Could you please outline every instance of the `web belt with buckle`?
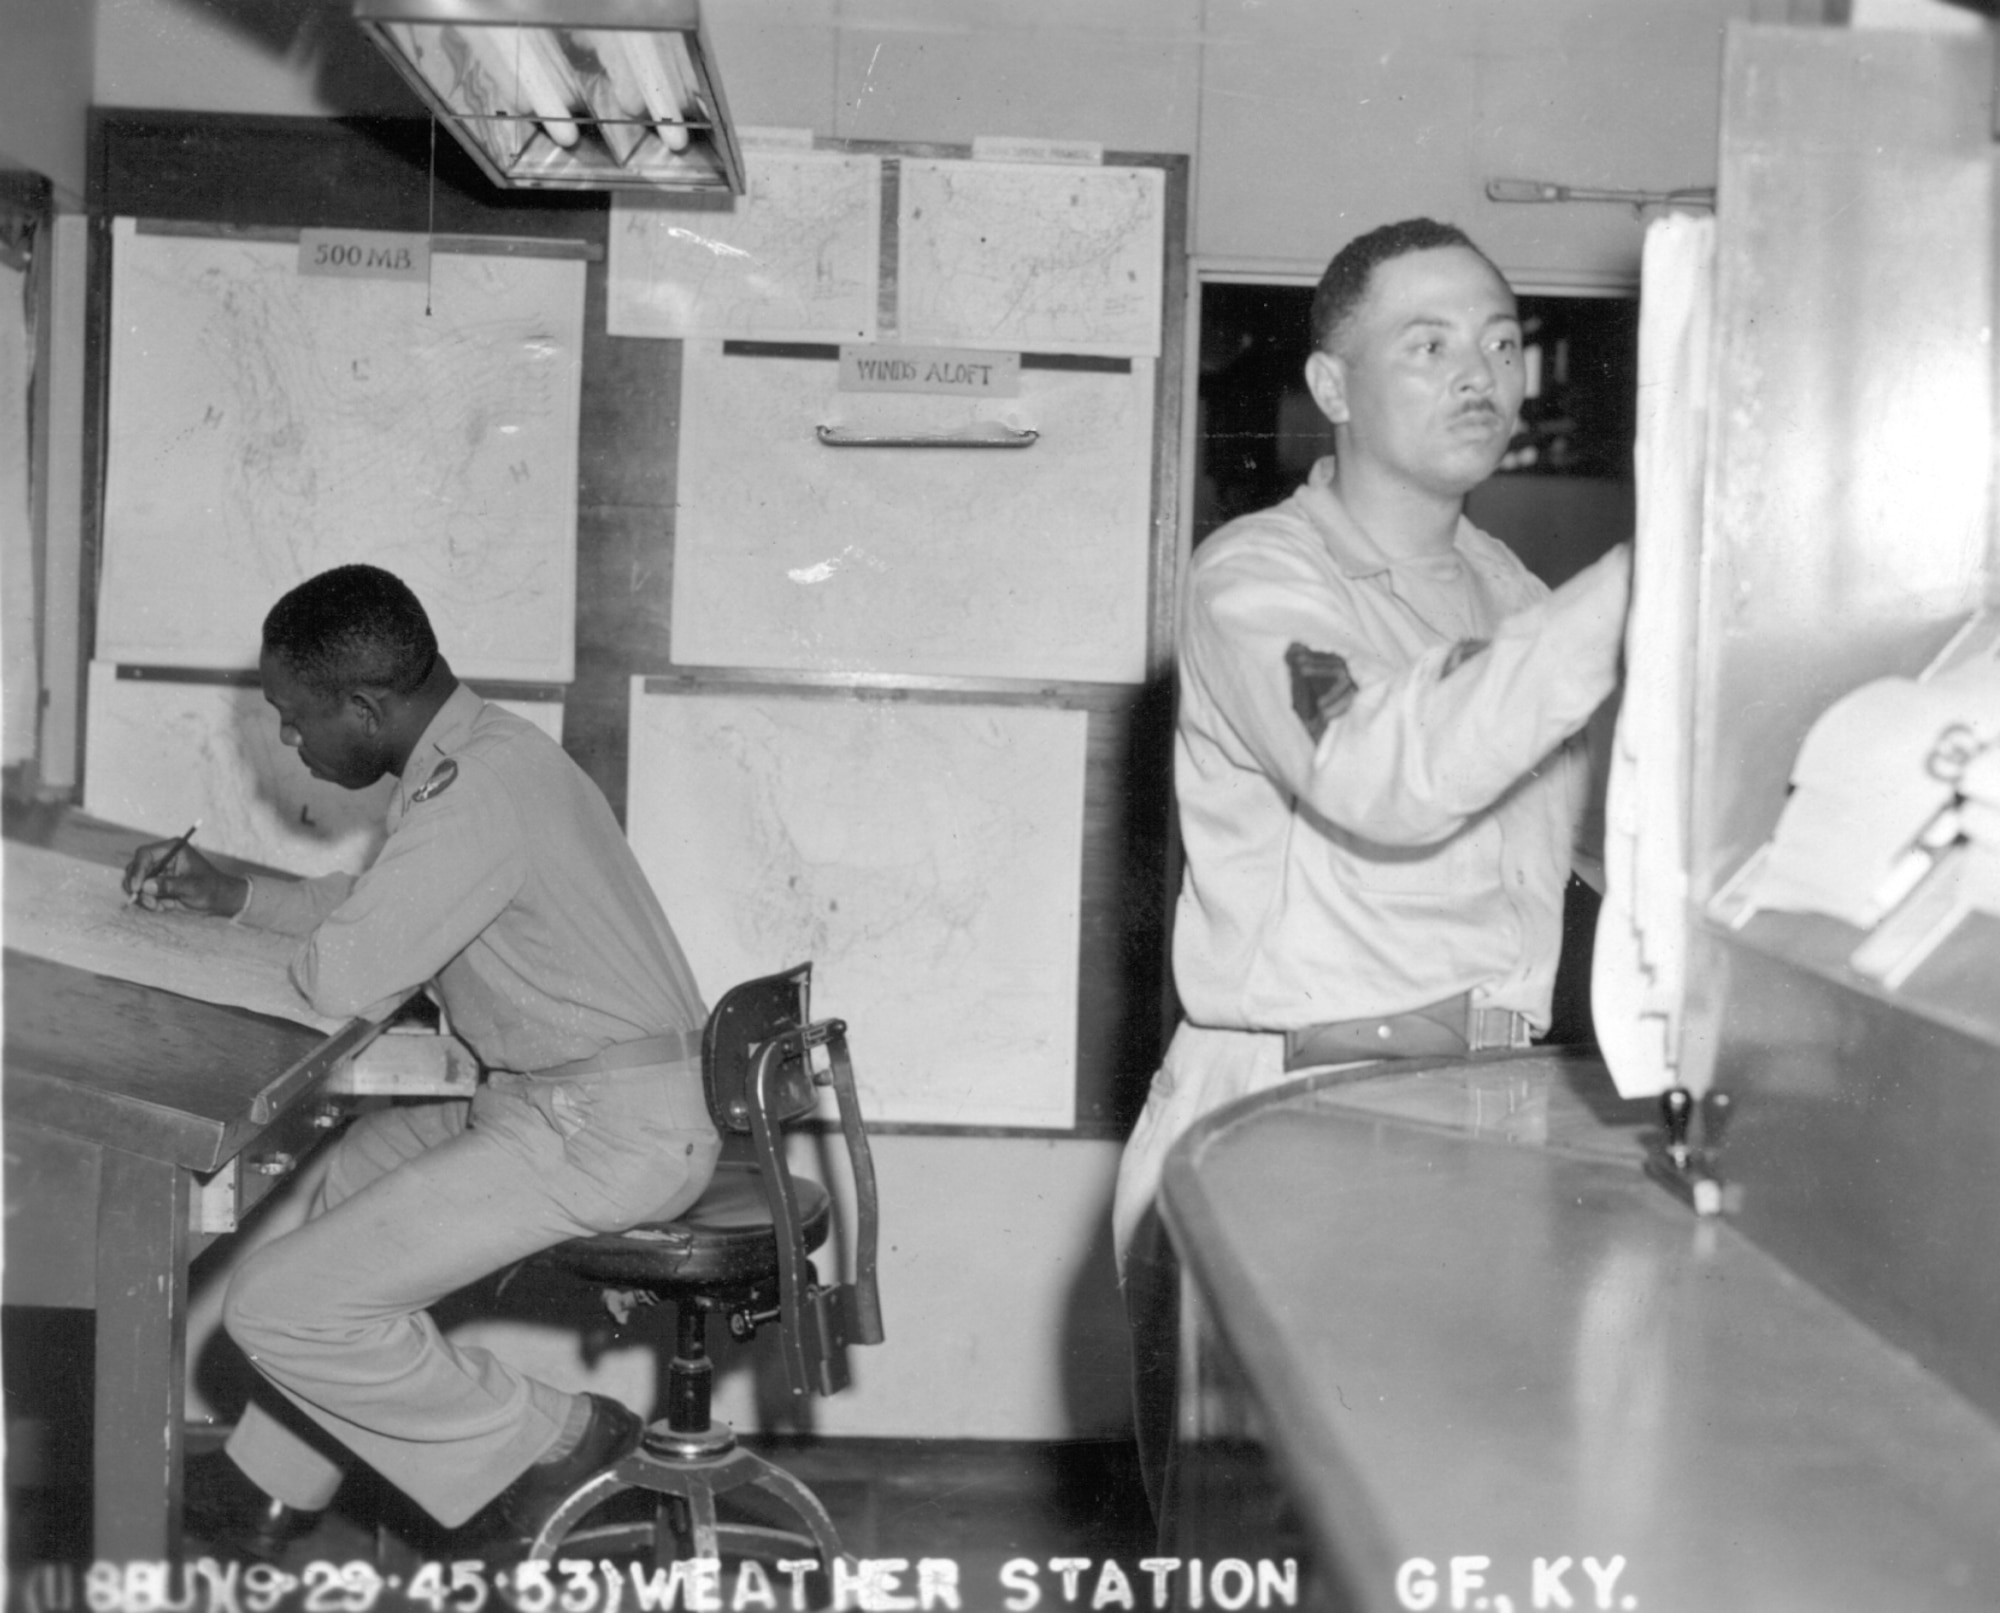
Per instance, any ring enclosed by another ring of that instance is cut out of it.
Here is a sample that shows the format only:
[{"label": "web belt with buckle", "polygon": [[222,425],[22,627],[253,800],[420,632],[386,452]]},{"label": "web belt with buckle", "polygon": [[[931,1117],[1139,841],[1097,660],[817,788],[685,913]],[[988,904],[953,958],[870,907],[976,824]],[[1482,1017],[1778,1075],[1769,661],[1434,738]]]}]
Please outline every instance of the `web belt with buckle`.
[{"label": "web belt with buckle", "polygon": [[537,1078],[571,1078],[591,1074],[696,1061],[700,1052],[700,1033],[690,1031],[671,1031],[625,1043],[615,1044],[592,1056],[528,1073]]},{"label": "web belt with buckle", "polygon": [[1431,1057],[1460,1057],[1479,1052],[1528,1047],[1533,1030],[1528,1016],[1517,1011],[1476,1007],[1467,992],[1444,1001],[1396,1015],[1370,1017],[1320,1024],[1286,1032],[1286,1071],[1367,1059]]}]

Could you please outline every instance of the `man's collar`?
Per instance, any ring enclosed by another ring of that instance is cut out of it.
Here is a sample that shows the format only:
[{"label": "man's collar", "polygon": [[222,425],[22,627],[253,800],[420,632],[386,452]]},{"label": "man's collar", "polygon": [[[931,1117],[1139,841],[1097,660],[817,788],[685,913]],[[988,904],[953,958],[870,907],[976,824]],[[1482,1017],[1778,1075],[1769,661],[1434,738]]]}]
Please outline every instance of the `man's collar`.
[{"label": "man's collar", "polygon": [[419,737],[401,775],[404,788],[414,788],[422,784],[439,761],[459,747],[468,735],[485,701],[461,681],[439,708]]},{"label": "man's collar", "polygon": [[[1316,461],[1296,497],[1333,559],[1347,577],[1357,580],[1392,572],[1395,563],[1347,510],[1336,489],[1336,461],[1330,454]],[[1467,543],[1467,534],[1477,531],[1461,513],[1454,535],[1453,548],[1462,559],[1476,563],[1480,560]]]}]

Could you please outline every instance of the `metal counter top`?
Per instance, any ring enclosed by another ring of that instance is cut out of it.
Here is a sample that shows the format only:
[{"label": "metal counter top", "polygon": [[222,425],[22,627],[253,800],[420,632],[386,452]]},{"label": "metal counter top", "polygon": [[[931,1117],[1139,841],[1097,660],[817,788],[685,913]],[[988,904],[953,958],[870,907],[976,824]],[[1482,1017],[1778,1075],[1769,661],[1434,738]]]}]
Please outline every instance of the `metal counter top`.
[{"label": "metal counter top", "polygon": [[[1468,1065],[1341,1072],[1307,1078],[1211,1115],[1169,1157],[1162,1207],[1205,1305],[1272,1428],[1273,1453],[1328,1576],[1361,1608],[1398,1608],[1397,1571],[1414,1557],[1434,1564],[1438,1608],[1451,1607],[1451,1559],[1487,1557],[1461,1607],[1565,1606],[1535,1599],[1534,1560],[1573,1559],[1563,1584],[1575,1604],[1671,1613],[1989,1609],[2000,1605],[2000,1427],[1722,1221],[1703,1221],[1641,1172],[1654,1106],[1620,1102],[1594,1058],[1543,1052]],[[1580,1564],[1625,1559],[1607,1603]]]}]

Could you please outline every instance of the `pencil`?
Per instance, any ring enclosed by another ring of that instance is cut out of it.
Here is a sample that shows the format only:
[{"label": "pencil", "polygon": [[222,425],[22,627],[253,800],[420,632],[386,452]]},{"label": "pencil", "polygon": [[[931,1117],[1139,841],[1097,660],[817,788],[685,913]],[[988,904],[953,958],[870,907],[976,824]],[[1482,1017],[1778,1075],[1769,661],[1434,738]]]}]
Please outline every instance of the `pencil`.
[{"label": "pencil", "polygon": [[141,890],[147,881],[157,879],[169,868],[182,849],[189,845],[199,825],[199,819],[170,844],[164,853],[136,883],[127,905],[131,905],[138,902]]}]

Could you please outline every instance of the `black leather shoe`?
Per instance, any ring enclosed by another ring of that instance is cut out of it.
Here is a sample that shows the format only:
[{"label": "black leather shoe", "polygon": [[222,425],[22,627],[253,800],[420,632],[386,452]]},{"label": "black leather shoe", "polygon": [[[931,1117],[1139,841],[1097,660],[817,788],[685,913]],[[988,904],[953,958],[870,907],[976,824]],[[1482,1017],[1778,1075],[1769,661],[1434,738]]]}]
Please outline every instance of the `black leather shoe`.
[{"label": "black leather shoe", "polygon": [[491,1562],[522,1560],[533,1540],[558,1505],[587,1480],[636,1450],[645,1425],[638,1415],[618,1401],[591,1392],[589,1421],[578,1444],[562,1458],[529,1466],[468,1529],[475,1529],[482,1539],[482,1554]]},{"label": "black leather shoe", "polygon": [[322,1514],[293,1508],[267,1494],[222,1451],[213,1451],[190,1457],[185,1464],[183,1533],[186,1543],[204,1545],[222,1559],[276,1562],[290,1545],[312,1531]]}]

